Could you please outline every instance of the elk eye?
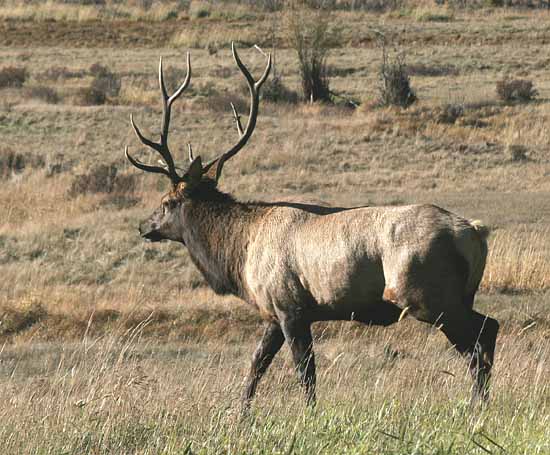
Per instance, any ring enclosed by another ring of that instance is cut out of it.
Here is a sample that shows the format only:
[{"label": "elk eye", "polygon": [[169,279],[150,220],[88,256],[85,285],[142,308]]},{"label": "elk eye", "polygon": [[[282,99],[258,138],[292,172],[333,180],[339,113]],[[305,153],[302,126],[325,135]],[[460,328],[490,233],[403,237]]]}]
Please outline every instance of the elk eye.
[{"label": "elk eye", "polygon": [[163,203],[163,212],[165,215],[167,211],[172,210],[176,207],[177,203],[177,202],[173,200],[170,200]]}]

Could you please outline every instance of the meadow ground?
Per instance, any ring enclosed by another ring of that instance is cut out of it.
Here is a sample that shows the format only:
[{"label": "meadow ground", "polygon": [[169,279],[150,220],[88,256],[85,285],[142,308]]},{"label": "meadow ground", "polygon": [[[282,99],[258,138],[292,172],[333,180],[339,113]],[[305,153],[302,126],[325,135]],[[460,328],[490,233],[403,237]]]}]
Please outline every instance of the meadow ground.
[{"label": "meadow ground", "polygon": [[[172,122],[171,148],[184,163],[187,141],[197,153],[209,158],[236,140],[229,102],[247,112],[245,88],[230,56],[228,42],[238,39],[243,59],[258,73],[265,59],[250,46],[256,41],[266,49],[276,42],[276,71],[288,88],[300,90],[295,52],[289,48],[282,14],[195,2],[187,9],[166,1],[156,8],[56,4],[44,9],[6,2],[0,8],[0,86],[4,68],[26,68],[23,84],[0,88],[0,357],[0,445],[5,453],[233,453],[550,454],[550,59],[550,13],[541,10],[503,9],[452,10],[427,6],[376,13],[334,12],[331,25],[341,34],[329,57],[332,90],[362,102],[360,108],[263,102],[255,134],[249,145],[225,168],[221,188],[241,199],[323,201],[336,205],[434,203],[471,219],[482,219],[491,229],[489,261],[475,307],[501,321],[491,402],[486,408],[469,408],[470,381],[465,363],[436,329],[408,319],[384,330],[353,324],[319,324],[316,329],[320,403],[314,411],[305,408],[288,352],[283,351],[262,383],[250,416],[241,417],[238,404],[243,379],[262,323],[244,303],[211,293],[182,247],[142,243],[135,228],[158,205],[167,183],[133,169],[122,156],[126,143],[146,161],[153,157],[141,149],[129,125],[130,112],[146,132],[158,132],[160,117],[156,72],[159,54],[164,56],[170,86],[185,76],[184,51],[192,51],[193,85],[176,107]],[[383,30],[405,53],[419,101],[407,110],[375,107],[381,53],[373,37],[373,29]],[[539,95],[530,103],[504,103],[496,98],[495,85],[506,77],[532,80]],[[115,84],[103,105],[93,105],[85,95],[99,71]],[[461,112],[454,124],[440,121],[449,104]]]}]

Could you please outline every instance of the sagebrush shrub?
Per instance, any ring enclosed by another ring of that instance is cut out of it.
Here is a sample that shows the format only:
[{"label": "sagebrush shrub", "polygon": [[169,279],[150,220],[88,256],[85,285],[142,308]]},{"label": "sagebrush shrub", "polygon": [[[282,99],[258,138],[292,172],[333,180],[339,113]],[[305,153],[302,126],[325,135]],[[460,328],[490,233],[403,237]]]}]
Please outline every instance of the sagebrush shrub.
[{"label": "sagebrush shrub", "polygon": [[163,72],[163,76],[167,90],[172,93],[179,88],[184,81],[187,74],[187,70],[185,69],[173,67],[167,67]]},{"label": "sagebrush shrub", "polygon": [[530,101],[538,95],[538,91],[535,89],[532,81],[523,79],[503,79],[505,80],[498,81],[496,85],[496,92],[499,99],[506,102],[517,101]]},{"label": "sagebrush shrub", "polygon": [[417,100],[416,94],[412,88],[408,74],[405,66],[396,62],[394,63],[387,63],[383,65],[380,71],[380,77],[381,81],[380,90],[380,104],[387,106],[392,105],[407,108]]},{"label": "sagebrush shrub", "polygon": [[100,105],[104,104],[111,99],[115,98],[119,95],[121,88],[121,78],[107,67],[98,63],[93,63],[89,69],[89,74],[93,76],[93,78],[89,86],[80,88],[76,94],[76,103],[85,106]]},{"label": "sagebrush shrub", "polygon": [[379,70],[379,77],[380,81],[379,92],[379,104],[385,106],[397,106],[406,108],[413,104],[417,99],[416,95],[411,85],[404,54],[396,50],[393,58],[388,54],[386,46],[385,37],[381,35],[380,44],[382,51],[382,63]]},{"label": "sagebrush shrub", "polygon": [[41,303],[32,299],[30,299],[17,307],[10,307],[4,306],[0,307],[0,336],[4,336],[17,333],[30,327],[47,316],[47,311]]},{"label": "sagebrush shrub", "polygon": [[454,124],[458,118],[464,114],[464,106],[457,104],[445,104],[441,109],[437,118],[437,123],[450,124]]},{"label": "sagebrush shrub", "polygon": [[106,103],[106,93],[93,87],[81,87],[76,94],[76,104],[84,106],[88,106],[101,105]]},{"label": "sagebrush shrub", "polygon": [[9,148],[0,148],[0,178],[4,179],[11,176],[11,175],[23,172],[25,168],[29,167],[32,168],[39,168],[44,167],[45,163],[44,159],[38,155],[25,151],[24,153],[15,151]]},{"label": "sagebrush shrub", "polygon": [[35,79],[38,81],[56,81],[65,80],[71,78],[79,78],[84,76],[84,71],[70,71],[67,67],[61,66],[54,66],[45,70],[34,75]]},{"label": "sagebrush shrub", "polygon": [[71,198],[79,195],[103,193],[105,194],[118,193],[130,193],[134,191],[136,186],[136,179],[135,175],[123,175],[119,174],[116,165],[112,164],[100,164],[92,167],[89,172],[75,176],[71,184],[68,194]]},{"label": "sagebrush shrub", "polygon": [[263,100],[269,101],[275,103],[285,103],[294,104],[298,102],[298,94],[293,90],[288,88],[283,82],[280,76],[274,76],[266,81],[262,89],[261,95]]},{"label": "sagebrush shrub", "polygon": [[105,99],[110,98],[114,98],[119,95],[121,87],[121,80],[119,76],[104,66],[96,63],[90,67],[90,73],[93,77],[91,88],[99,92],[104,93]]},{"label": "sagebrush shrub", "polygon": [[25,67],[6,67],[0,70],[0,88],[8,88],[6,87],[18,88],[22,87],[28,77],[28,73]]},{"label": "sagebrush shrub", "polygon": [[50,87],[39,85],[41,86],[36,86],[32,87],[27,90],[27,96],[31,98],[39,99],[49,104],[56,104],[60,102],[60,97],[57,91]]},{"label": "sagebrush shrub", "polygon": [[507,147],[507,150],[511,161],[516,162],[526,161],[528,160],[528,156],[527,154],[528,150],[525,146],[517,144],[512,144]]},{"label": "sagebrush shrub", "polygon": [[328,13],[320,9],[311,9],[303,4],[290,9],[287,14],[287,32],[290,45],[297,52],[302,89],[302,96],[304,100],[313,102],[318,101],[331,102],[331,94],[329,86],[329,72],[327,64],[327,58],[329,50],[336,38],[329,28],[330,22]]},{"label": "sagebrush shrub", "polygon": [[22,172],[25,166],[25,159],[23,154],[14,151],[10,149],[0,149],[0,177],[4,178],[11,175],[13,173]]}]

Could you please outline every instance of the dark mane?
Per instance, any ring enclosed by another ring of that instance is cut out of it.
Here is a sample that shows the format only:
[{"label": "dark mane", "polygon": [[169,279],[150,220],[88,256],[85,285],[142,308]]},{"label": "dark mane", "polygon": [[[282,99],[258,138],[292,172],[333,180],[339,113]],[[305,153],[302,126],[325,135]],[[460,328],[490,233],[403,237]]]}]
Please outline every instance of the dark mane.
[{"label": "dark mane", "polygon": [[184,227],[182,236],[193,261],[213,290],[219,294],[232,294],[244,298],[245,292],[242,276],[242,271],[248,245],[248,234],[250,225],[260,216],[265,206],[261,204],[249,204],[237,202],[231,195],[219,191],[211,181],[205,179],[188,195],[188,199],[184,204]]},{"label": "dark mane", "polygon": [[243,206],[247,206],[252,209],[255,208],[280,207],[287,207],[305,211],[306,212],[321,215],[330,214],[352,209],[358,207],[343,207],[324,205],[312,204],[300,202],[284,201],[258,201],[254,200],[243,202],[238,202],[232,195],[220,191],[216,186],[216,182],[207,178],[203,178],[200,183],[191,191],[186,196],[197,201],[207,201],[225,203],[237,203]]}]

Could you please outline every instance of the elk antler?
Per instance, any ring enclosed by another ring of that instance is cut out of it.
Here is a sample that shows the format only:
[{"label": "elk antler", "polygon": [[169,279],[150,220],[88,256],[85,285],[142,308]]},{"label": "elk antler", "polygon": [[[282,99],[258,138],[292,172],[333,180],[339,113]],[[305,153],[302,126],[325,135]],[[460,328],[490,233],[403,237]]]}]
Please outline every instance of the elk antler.
[{"label": "elk antler", "polygon": [[243,132],[239,116],[234,105],[231,105],[235,122],[236,122],[239,135],[239,141],[230,149],[215,159],[207,163],[202,170],[204,174],[217,162],[215,180],[219,180],[224,163],[239,152],[247,142],[253,133],[256,123],[259,105],[259,93],[261,87],[269,75],[272,65],[271,54],[267,54],[267,65],[262,75],[258,81],[255,81],[249,71],[242,62],[238,54],[234,43],[232,43],[232,54],[237,65],[245,77],[250,91],[250,110],[246,126]]},{"label": "elk antler", "polygon": [[[182,179],[178,174],[171,154],[168,147],[168,136],[172,104],[183,92],[189,84],[191,76],[190,54],[187,52],[187,75],[182,85],[170,96],[168,96],[164,81],[162,63],[162,57],[160,58],[159,67],[159,85],[162,96],[163,108],[163,115],[160,142],[154,142],[144,136],[134,122],[132,114],[130,118],[132,126],[137,136],[143,144],[157,151],[164,160],[166,167],[148,165],[132,157],[128,152],[128,148],[126,145],[125,152],[126,156],[132,164],[143,171],[163,174],[169,177],[174,186],[178,184]],[[192,153],[190,149],[190,157]]]}]

